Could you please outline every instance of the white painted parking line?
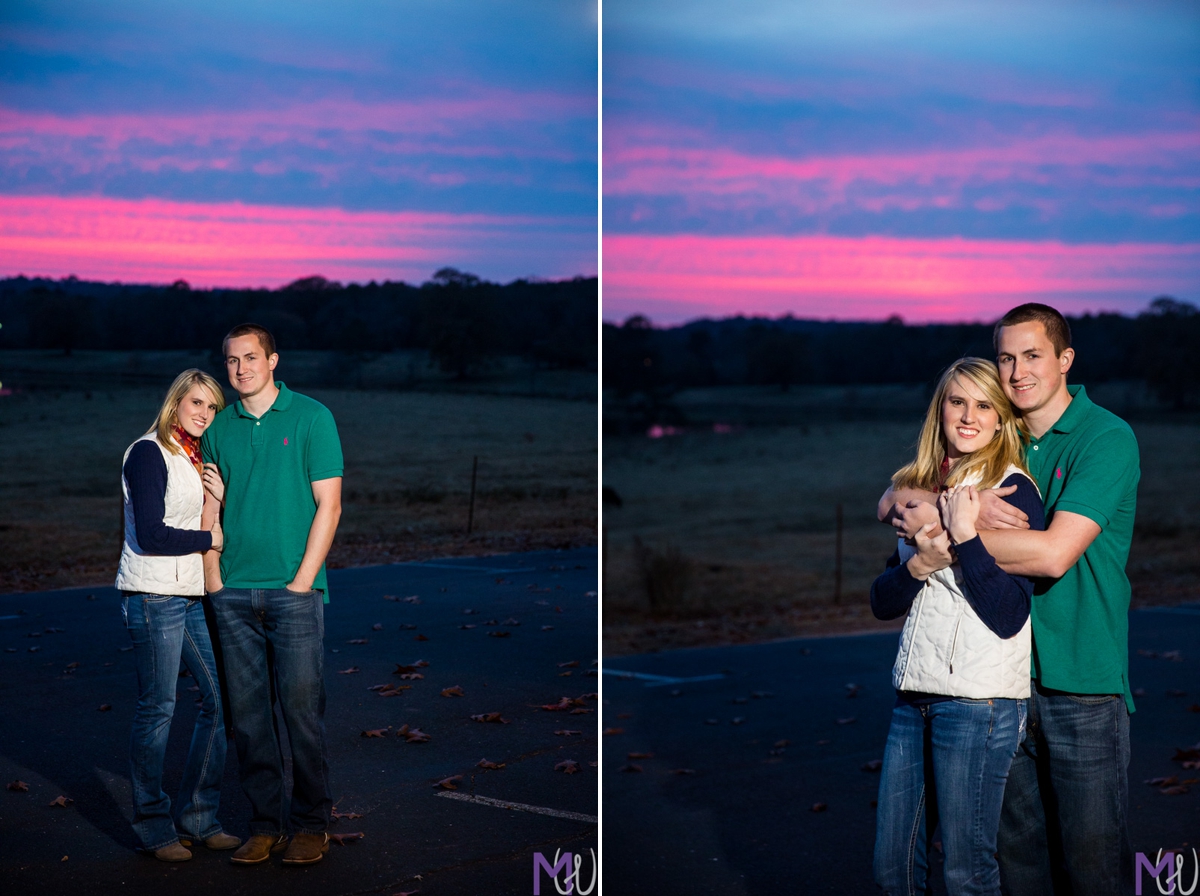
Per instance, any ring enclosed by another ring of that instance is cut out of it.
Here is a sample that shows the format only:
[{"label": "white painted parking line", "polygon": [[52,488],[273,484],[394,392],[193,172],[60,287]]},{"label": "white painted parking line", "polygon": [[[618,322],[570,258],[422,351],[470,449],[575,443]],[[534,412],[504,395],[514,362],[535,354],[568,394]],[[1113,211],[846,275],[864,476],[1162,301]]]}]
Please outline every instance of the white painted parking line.
[{"label": "white painted parking line", "polygon": [[724,674],[720,673],[701,676],[687,677],[677,677],[663,676],[637,672],[616,670],[604,667],[603,673],[627,680],[634,679],[646,681],[645,687],[653,687],[705,681],[719,680],[725,678]]},{"label": "white painted parking line", "polygon": [[544,815],[594,824],[598,822],[596,817],[585,814],[500,800],[482,796],[466,794],[458,792],[440,791],[435,795],[442,797],[460,801],[487,805],[495,807]]}]

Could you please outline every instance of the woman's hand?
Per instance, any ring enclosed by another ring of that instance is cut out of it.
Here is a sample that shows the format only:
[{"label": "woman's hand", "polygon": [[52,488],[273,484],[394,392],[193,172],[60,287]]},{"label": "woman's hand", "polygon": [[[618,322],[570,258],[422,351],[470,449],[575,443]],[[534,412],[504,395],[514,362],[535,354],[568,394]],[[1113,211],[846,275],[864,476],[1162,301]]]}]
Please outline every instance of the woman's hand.
[{"label": "woman's hand", "polygon": [[977,534],[976,525],[981,508],[980,497],[973,485],[959,485],[940,495],[938,505],[943,524],[953,542],[959,544],[975,538]]},{"label": "woman's hand", "polygon": [[224,545],[224,540],[223,531],[219,519],[216,519],[210,531],[212,536],[212,546],[211,550],[215,551],[219,553],[223,551]]},{"label": "woman's hand", "polygon": [[225,487],[218,468],[216,464],[210,463],[204,463],[202,477],[205,488],[215,499],[223,505],[224,503]]},{"label": "woman's hand", "polygon": [[910,573],[914,578],[923,581],[936,571],[949,567],[954,561],[949,536],[943,531],[939,531],[937,535],[930,534],[939,526],[932,522],[923,526],[913,537],[918,553],[908,561],[907,565]]},{"label": "woman's hand", "polygon": [[904,536],[907,543],[914,544],[916,533],[928,524],[933,523],[932,532],[936,534],[940,529],[941,522],[937,507],[933,504],[923,501],[910,501],[902,508],[898,503],[893,510],[894,515],[892,525],[898,532]]}]

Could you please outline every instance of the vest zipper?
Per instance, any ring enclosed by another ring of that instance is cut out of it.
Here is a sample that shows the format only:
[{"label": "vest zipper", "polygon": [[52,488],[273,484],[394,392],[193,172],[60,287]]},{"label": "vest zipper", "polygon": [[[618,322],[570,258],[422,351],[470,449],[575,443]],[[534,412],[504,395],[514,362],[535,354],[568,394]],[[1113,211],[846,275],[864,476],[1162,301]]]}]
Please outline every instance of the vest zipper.
[{"label": "vest zipper", "polygon": [[949,659],[949,673],[953,675],[953,661],[956,648],[957,636],[961,623],[961,614],[957,620],[953,637]]}]

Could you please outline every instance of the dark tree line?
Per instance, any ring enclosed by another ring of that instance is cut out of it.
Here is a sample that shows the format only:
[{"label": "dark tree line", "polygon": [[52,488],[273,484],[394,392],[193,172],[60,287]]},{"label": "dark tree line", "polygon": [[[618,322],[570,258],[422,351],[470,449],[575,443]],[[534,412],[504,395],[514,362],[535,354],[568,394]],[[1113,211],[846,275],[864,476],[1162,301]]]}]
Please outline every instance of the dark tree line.
[{"label": "dark tree line", "polygon": [[[654,328],[645,317],[636,316],[619,325],[604,325],[604,386],[623,397],[641,393],[651,396],[680,388],[725,385],[775,385],[786,391],[793,385],[930,384],[949,363],[968,354],[993,359],[992,326],[977,324],[937,324],[908,326],[898,316],[880,323],[748,318],[707,319],[672,328]],[[1161,296],[1135,318],[1110,313],[1069,318],[1076,355],[1071,380],[1084,383],[1144,379],[1162,399],[1181,409],[1200,404],[1200,311],[1192,304]]]},{"label": "dark tree line", "polygon": [[228,289],[192,290],[184,280],[165,286],[96,283],[70,278],[55,280],[18,277],[0,281],[0,348],[131,350],[210,349],[237,323],[252,321],[271,329],[280,346],[292,350],[319,349],[361,353],[424,348],[445,371],[467,378],[498,356],[519,356],[548,367],[595,368],[597,360],[597,279],[589,278],[555,281],[520,280],[501,285],[446,267],[420,286],[397,282],[341,285],[318,276],[302,279],[278,289]]}]

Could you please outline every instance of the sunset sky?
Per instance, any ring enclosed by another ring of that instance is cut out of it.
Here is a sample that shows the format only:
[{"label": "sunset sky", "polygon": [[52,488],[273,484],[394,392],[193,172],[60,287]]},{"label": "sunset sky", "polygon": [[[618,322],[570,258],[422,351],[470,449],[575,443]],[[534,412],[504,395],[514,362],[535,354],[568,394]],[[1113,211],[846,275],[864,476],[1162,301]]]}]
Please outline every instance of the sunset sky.
[{"label": "sunset sky", "polygon": [[161,283],[183,278],[197,286],[276,286],[313,273],[342,281],[425,280],[439,267],[453,266],[499,282],[530,275],[551,278],[596,274],[597,106],[596,3],[592,0],[377,0],[229,2],[225,0],[113,0],[103,3],[5,1],[0,15],[0,273]]},{"label": "sunset sky", "polygon": [[641,312],[660,324],[735,313],[864,319],[900,314],[908,321],[991,320],[1021,301],[1047,301],[1068,313],[1107,310],[1135,313],[1160,294],[1200,302],[1200,10],[1191,2],[983,2],[964,0],[909,3],[815,0],[607,0],[604,5],[604,318],[613,322]]}]

